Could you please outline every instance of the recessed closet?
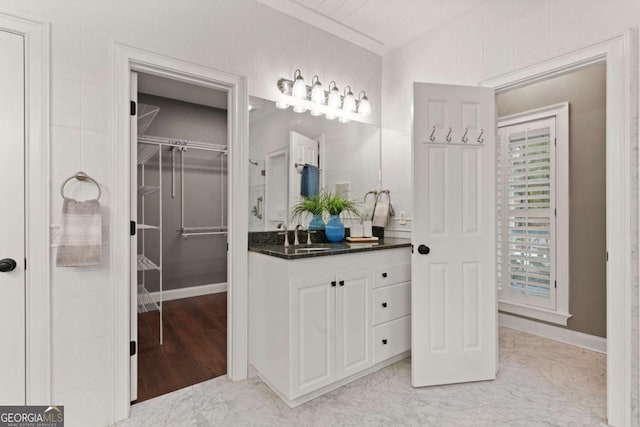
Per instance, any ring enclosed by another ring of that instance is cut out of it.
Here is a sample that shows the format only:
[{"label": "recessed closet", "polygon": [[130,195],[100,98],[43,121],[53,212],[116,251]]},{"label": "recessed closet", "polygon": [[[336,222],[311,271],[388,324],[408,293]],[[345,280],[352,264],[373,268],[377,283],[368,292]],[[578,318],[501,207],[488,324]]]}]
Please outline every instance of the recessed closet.
[{"label": "recessed closet", "polygon": [[135,129],[135,145],[132,149],[132,206],[135,212],[131,230],[136,236],[132,252],[132,281],[136,287],[132,293],[132,336],[138,339],[131,346],[137,357],[132,359],[132,400],[140,402],[226,373],[227,295],[227,202],[228,198],[227,93],[141,73],[132,75],[132,86],[137,84],[137,100],[132,101],[132,136]]}]

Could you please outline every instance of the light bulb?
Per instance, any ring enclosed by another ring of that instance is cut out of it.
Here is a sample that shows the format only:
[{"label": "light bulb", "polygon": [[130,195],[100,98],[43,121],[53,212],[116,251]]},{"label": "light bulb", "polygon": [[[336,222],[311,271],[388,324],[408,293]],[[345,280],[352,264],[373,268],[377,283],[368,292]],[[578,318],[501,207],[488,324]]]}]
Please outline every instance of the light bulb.
[{"label": "light bulb", "polygon": [[322,112],[318,110],[312,109],[310,112],[311,115],[314,116],[321,116],[323,113]]},{"label": "light bulb", "polygon": [[358,111],[358,113],[364,116],[369,116],[371,112],[371,106],[367,96],[366,95],[364,91],[361,91],[362,96],[360,98],[357,111]]},{"label": "light bulb", "polygon": [[328,120],[332,120],[336,119],[336,116],[335,115],[327,114],[326,113],[325,118]]},{"label": "light bulb", "polygon": [[345,117],[341,117],[337,120],[341,123],[346,123],[350,122],[350,119],[349,119]]},{"label": "light bulb", "polygon": [[304,107],[300,106],[294,106],[293,109],[294,112],[299,113],[303,113],[307,111],[308,110]]},{"label": "light bulb", "polygon": [[275,104],[278,109],[286,109],[290,106],[289,105],[283,102],[276,102],[276,104]]},{"label": "light bulb", "polygon": [[[335,82],[332,81],[329,86],[330,88],[327,103],[328,106],[335,109],[339,109],[340,108],[342,103],[340,94]],[[333,88],[331,88],[331,84],[333,84]]]},{"label": "light bulb", "polygon": [[325,104],[325,94],[324,89],[322,84],[319,80],[317,75],[311,80],[315,79],[315,83],[312,84],[311,99],[312,102],[322,105]]},{"label": "light bulb", "polygon": [[342,107],[344,111],[350,112],[354,112],[356,109],[356,101],[352,91],[351,90],[350,86],[346,86],[345,89],[344,93],[345,93],[343,101],[343,105]]},{"label": "light bulb", "polygon": [[299,68],[294,74],[294,79],[295,77],[294,83],[292,89],[292,96],[301,99],[306,99],[306,84],[304,79],[301,74]]}]

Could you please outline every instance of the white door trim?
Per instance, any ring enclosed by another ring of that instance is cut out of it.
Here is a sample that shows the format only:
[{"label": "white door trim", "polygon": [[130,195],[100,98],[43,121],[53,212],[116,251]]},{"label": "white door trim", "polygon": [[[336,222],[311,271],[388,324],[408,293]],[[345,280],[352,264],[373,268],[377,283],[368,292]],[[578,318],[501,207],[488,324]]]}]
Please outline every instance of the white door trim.
[{"label": "white door trim", "polygon": [[130,238],[128,234],[130,215],[130,170],[129,99],[130,71],[139,71],[196,85],[228,91],[228,127],[230,194],[235,195],[229,200],[228,303],[228,360],[227,375],[235,381],[247,378],[248,354],[248,253],[248,97],[246,77],[216,70],[114,42],[115,109],[114,114],[115,118],[113,164],[110,183],[113,196],[112,216],[110,236],[111,246],[111,281],[114,291],[114,315],[115,341],[114,345],[115,387],[115,420],[128,418],[130,408],[129,391],[129,343],[130,301],[129,286]]},{"label": "white door trim", "polygon": [[638,218],[638,207],[632,203],[638,183],[633,181],[638,171],[637,155],[638,141],[638,34],[637,29],[629,29],[622,35],[559,57],[481,82],[482,86],[492,87],[499,91],[509,89],[576,69],[595,62],[606,61],[607,75],[606,115],[607,125],[606,136],[607,248],[609,258],[607,268],[607,382],[608,424],[618,426],[632,425],[632,409],[637,402],[632,401],[639,391],[631,389],[637,386],[638,372],[633,369],[637,363],[632,360],[638,357],[638,340],[633,331],[639,320],[632,314],[638,303],[638,283],[633,281],[638,272],[632,270],[638,258],[632,259],[632,255],[638,244],[637,224]]},{"label": "white door trim", "polygon": [[50,287],[50,196],[49,181],[50,175],[49,124],[50,88],[50,26],[48,22],[5,11],[0,11],[0,29],[22,35],[25,42],[25,141],[26,238],[28,267],[26,276],[26,404],[51,404],[51,310]]}]

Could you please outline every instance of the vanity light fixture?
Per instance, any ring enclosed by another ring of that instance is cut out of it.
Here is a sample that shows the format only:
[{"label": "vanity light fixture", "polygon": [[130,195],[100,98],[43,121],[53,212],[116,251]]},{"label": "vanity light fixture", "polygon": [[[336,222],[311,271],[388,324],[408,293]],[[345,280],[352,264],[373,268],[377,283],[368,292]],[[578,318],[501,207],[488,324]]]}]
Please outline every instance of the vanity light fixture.
[{"label": "vanity light fixture", "polygon": [[371,107],[365,92],[361,91],[357,100],[350,86],[345,86],[344,95],[342,97],[335,81],[331,81],[326,92],[317,75],[312,76],[311,86],[307,86],[300,70],[296,69],[292,80],[281,78],[277,83],[278,88],[284,97],[276,102],[276,107],[283,109],[293,106],[294,112],[303,113],[310,109],[312,116],[319,116],[323,114],[329,120],[339,119],[341,123],[346,123],[353,119],[355,114],[366,116],[370,115]]},{"label": "vanity light fixture", "polygon": [[299,99],[307,99],[307,91],[305,81],[301,74],[301,72],[298,68],[294,73],[294,81],[292,89],[292,96]]},{"label": "vanity light fixture", "polygon": [[355,112],[356,110],[356,102],[355,97],[352,91],[350,86],[346,86],[344,90],[344,94],[343,103],[342,107],[344,111],[351,112]]},{"label": "vanity light fixture", "polygon": [[[325,92],[322,84],[319,80],[319,78],[316,74],[312,79],[311,101],[317,105],[324,105],[326,101]],[[311,116],[319,116],[323,113],[318,109],[311,108]]]},{"label": "vanity light fixture", "polygon": [[362,115],[365,116],[369,116],[371,111],[371,108],[370,103],[366,94],[364,90],[362,90],[359,95],[358,105],[358,109],[357,112]]}]

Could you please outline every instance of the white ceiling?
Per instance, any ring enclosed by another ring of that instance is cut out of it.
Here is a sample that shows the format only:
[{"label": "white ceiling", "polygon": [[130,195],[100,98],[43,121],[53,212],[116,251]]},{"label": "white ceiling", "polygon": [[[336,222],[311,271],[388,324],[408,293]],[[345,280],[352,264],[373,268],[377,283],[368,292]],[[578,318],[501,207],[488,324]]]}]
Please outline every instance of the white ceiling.
[{"label": "white ceiling", "polygon": [[484,0],[258,0],[259,2],[376,53],[383,55],[467,11]]}]

